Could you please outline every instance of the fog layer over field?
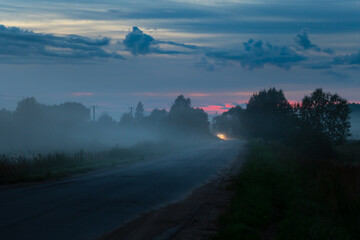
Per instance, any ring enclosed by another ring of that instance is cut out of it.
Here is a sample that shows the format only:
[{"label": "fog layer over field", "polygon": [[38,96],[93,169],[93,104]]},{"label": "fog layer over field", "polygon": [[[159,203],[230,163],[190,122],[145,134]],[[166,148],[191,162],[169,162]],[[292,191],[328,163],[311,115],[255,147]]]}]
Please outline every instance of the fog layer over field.
[{"label": "fog layer over field", "polygon": [[91,118],[91,111],[82,104],[71,102],[58,105],[46,105],[37,102],[35,98],[27,98],[19,102],[15,111],[0,110],[0,153],[15,153],[19,154],[36,153],[43,153],[53,151],[77,151],[81,149],[93,151],[105,149],[116,145],[125,146],[133,145],[138,142],[149,141],[184,141],[184,142],[213,139],[209,129],[208,115],[202,109],[192,108],[190,99],[179,96],[175,101],[169,111],[156,109],[151,112],[149,116],[144,116],[144,107],[142,103],[139,103],[134,111],[124,114],[119,121],[116,121],[106,114],[101,115],[95,122]]},{"label": "fog layer over field", "polygon": [[[143,103],[139,102],[136,108],[122,115],[120,119],[116,121],[108,115],[103,114],[94,122],[90,109],[80,103],[70,102],[57,105],[46,105],[37,102],[35,98],[27,98],[20,101],[14,111],[9,111],[5,109],[0,110],[0,153],[32,154],[37,153],[44,153],[56,151],[77,151],[81,150],[90,151],[104,150],[117,145],[124,147],[146,141],[157,142],[161,141],[172,142],[175,147],[184,144],[191,146],[200,142],[216,139],[211,133],[208,116],[203,109],[192,107],[190,99],[181,95],[175,99],[169,111],[162,109],[154,109],[149,115],[145,116]],[[292,125],[291,130],[285,128],[282,118],[271,120],[272,114],[261,117],[253,113],[251,101],[249,102],[246,111],[238,105],[221,115],[213,118],[212,129],[214,133],[221,133],[229,137],[240,138],[245,136],[252,137],[261,136],[268,130],[260,128],[256,123],[263,119],[265,125],[272,126],[268,129],[274,129],[276,135],[291,135],[296,127],[296,119],[301,120],[301,111],[291,107],[283,95],[282,91],[278,92],[274,89],[270,89],[268,94],[279,94],[284,98],[285,108],[292,120],[286,124]],[[351,109],[351,138],[360,139],[360,104],[349,104],[349,112]],[[347,134],[349,125],[345,121],[344,138]],[[323,93],[320,90],[316,90],[315,92]],[[268,103],[268,99],[264,99],[265,103]],[[281,125],[281,130],[276,130]]]}]

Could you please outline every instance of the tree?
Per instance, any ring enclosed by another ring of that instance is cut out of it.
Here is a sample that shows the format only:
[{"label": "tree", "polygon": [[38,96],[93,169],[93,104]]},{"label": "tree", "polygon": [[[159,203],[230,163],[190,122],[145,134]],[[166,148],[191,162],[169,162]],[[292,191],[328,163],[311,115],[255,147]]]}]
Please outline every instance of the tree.
[{"label": "tree", "polygon": [[89,122],[90,120],[90,109],[84,106],[83,104],[75,102],[66,102],[57,106],[52,106],[53,110],[53,112],[56,112],[62,115],[62,118],[64,118],[64,121],[69,122],[82,124],[85,122]]},{"label": "tree", "polygon": [[163,124],[165,120],[167,115],[167,111],[165,109],[159,110],[161,109],[154,109],[146,119],[148,124],[150,124],[151,127],[158,127],[162,124]]},{"label": "tree", "polygon": [[282,90],[276,90],[275,88],[271,88],[268,90],[262,90],[258,93],[254,93],[247,104],[247,112],[259,112],[272,115],[282,115],[280,114],[291,115],[292,113],[292,108],[288,101],[287,100]]},{"label": "tree", "polygon": [[247,104],[245,121],[244,122],[247,133],[250,137],[262,137],[272,139],[284,140],[286,138],[295,131],[295,126],[294,121],[296,121],[293,108],[292,107],[287,100],[282,90],[277,90],[273,87],[268,90],[262,90],[258,93],[254,93]]},{"label": "tree", "polygon": [[168,129],[172,134],[176,134],[179,136],[189,136],[198,137],[211,136],[209,126],[208,116],[203,109],[199,108],[195,108],[191,107],[191,101],[189,98],[185,98],[182,94],[176,98],[176,99],[171,108],[166,118],[166,122]]},{"label": "tree", "polygon": [[327,137],[332,143],[339,144],[343,143],[350,134],[350,109],[347,100],[341,97],[337,94],[332,94],[328,92],[325,92],[320,88],[314,91],[310,96],[305,96],[302,100],[301,105],[299,109],[299,115],[303,123],[309,126],[321,134]]},{"label": "tree", "polygon": [[135,112],[135,116],[134,117],[136,122],[141,122],[143,120],[144,116],[144,107],[142,103],[141,104],[141,100],[137,105]]},{"label": "tree", "polygon": [[25,119],[39,117],[40,111],[40,105],[34,97],[27,97],[29,98],[25,98],[17,103],[17,108],[16,106],[15,114],[20,117],[20,116]]},{"label": "tree", "polygon": [[120,125],[124,127],[129,127],[133,125],[134,119],[131,113],[125,113],[121,116],[120,121]]},{"label": "tree", "polygon": [[182,95],[179,95],[174,102],[171,107],[170,112],[173,112],[187,110],[191,109],[191,102],[190,98],[186,98]]},{"label": "tree", "polygon": [[113,118],[106,113],[104,113],[98,118],[97,123],[104,127],[114,127],[116,123]]}]

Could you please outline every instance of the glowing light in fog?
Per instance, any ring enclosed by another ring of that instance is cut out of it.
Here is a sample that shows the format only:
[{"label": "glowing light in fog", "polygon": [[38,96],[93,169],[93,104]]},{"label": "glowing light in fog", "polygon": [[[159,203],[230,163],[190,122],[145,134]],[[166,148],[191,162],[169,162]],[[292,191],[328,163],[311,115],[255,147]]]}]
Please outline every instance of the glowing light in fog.
[{"label": "glowing light in fog", "polygon": [[217,133],[217,137],[223,140],[226,140],[226,138],[225,134],[223,134],[219,133],[218,135]]}]

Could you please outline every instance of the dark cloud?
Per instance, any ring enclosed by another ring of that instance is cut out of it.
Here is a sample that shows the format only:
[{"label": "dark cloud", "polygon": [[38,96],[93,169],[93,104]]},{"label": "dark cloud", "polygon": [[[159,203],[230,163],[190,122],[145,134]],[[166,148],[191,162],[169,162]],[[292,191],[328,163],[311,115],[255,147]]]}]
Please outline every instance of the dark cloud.
[{"label": "dark cloud", "polygon": [[[214,71],[218,65],[223,67],[225,61],[236,62],[240,62],[243,67],[249,69],[262,68],[266,65],[271,65],[290,70],[291,66],[306,59],[305,57],[299,54],[293,49],[287,46],[276,46],[269,43],[264,44],[262,41],[255,41],[251,39],[247,42],[243,43],[243,51],[233,51],[229,50],[220,52],[213,49],[200,47],[195,45],[191,45],[169,41],[157,40],[142,31],[137,27],[133,27],[132,31],[128,33],[123,41],[123,43],[128,51],[129,51],[134,55],[142,55],[155,53],[160,54],[205,54],[206,57],[214,59],[215,60],[211,62],[205,57],[196,63],[196,67],[204,69],[208,71]],[[187,49],[192,51],[165,50],[159,47],[164,44]]]},{"label": "dark cloud", "polygon": [[156,45],[154,38],[147,34],[143,33],[138,27],[134,26],[132,31],[126,35],[125,40],[124,38],[123,43],[127,49],[128,50],[134,55],[144,55],[153,52],[152,45]]},{"label": "dark cloud", "polygon": [[195,45],[191,45],[169,41],[163,41],[154,39],[153,37],[145,33],[141,30],[138,27],[134,26],[131,32],[128,33],[123,41],[123,43],[128,51],[129,51],[134,55],[144,55],[153,53],[160,54],[186,54],[190,53],[185,51],[171,50],[166,50],[161,48],[159,44],[163,44],[194,50],[200,48]]},{"label": "dark cloud", "polygon": [[244,51],[239,53],[225,52],[211,52],[207,53],[207,56],[222,59],[240,62],[243,67],[251,70],[255,68],[262,68],[266,65],[271,65],[286,69],[290,69],[293,65],[305,60],[306,58],[298,53],[290,47],[286,46],[276,46],[269,43],[264,44],[262,41],[255,41],[251,39],[247,42],[243,42]]},{"label": "dark cloud", "polygon": [[[260,41],[255,41],[252,39],[243,43],[241,49],[230,49],[223,51],[219,51],[214,48],[206,48],[198,46],[170,41],[158,40],[134,26],[131,32],[128,33],[122,43],[129,52],[134,55],[159,54],[167,54],[171,55],[182,54],[204,55],[206,56],[196,63],[196,67],[211,71],[224,67],[229,63],[239,62],[242,67],[251,70],[257,68],[262,68],[266,65],[270,65],[285,69],[289,69],[293,66],[305,61],[306,57],[301,53],[310,49],[317,51],[332,53],[331,49],[320,50],[322,49],[311,42],[306,29],[299,33],[295,40],[298,46],[274,45]],[[27,59],[41,59],[47,61],[47,59],[85,59],[108,58],[122,58],[122,56],[114,52],[110,52],[105,50],[111,46],[109,38],[93,39],[76,35],[57,36],[52,34],[48,34],[36,33],[18,28],[14,27],[6,27],[0,24],[0,54],[2,57],[1,62],[7,61],[22,62]],[[302,63],[305,68],[318,69],[330,69],[333,64],[360,64],[360,53],[343,56],[336,57],[333,63],[310,63],[306,65]],[[296,47],[301,47],[301,51]],[[164,45],[168,45],[165,49]]]},{"label": "dark cloud", "polygon": [[74,58],[79,59],[111,58],[122,58],[119,54],[112,52],[108,52],[104,49],[110,44],[110,38],[93,39],[76,35],[56,36],[52,34],[47,34],[37,33],[15,27],[5,27],[4,25],[0,25],[0,55],[3,57],[8,57],[12,59],[19,57],[45,58],[68,59]]},{"label": "dark cloud", "polygon": [[338,56],[334,58],[334,64],[339,65],[359,65],[360,63],[360,51],[356,52],[358,53],[355,53],[347,55],[342,56]]},{"label": "dark cloud", "polygon": [[[333,61],[323,62],[318,62],[307,64],[304,65],[305,68],[317,70],[320,69],[331,69],[337,66],[342,66],[347,65],[349,67],[344,67],[341,69],[354,70],[356,71],[359,70],[360,62],[360,51],[356,52],[358,53],[354,53],[346,55],[339,55],[333,58]],[[339,78],[343,78],[341,79],[347,78],[347,75],[337,73],[329,70],[326,74],[329,75]]]},{"label": "dark cloud", "polygon": [[308,33],[308,29],[304,29],[299,33],[298,33],[295,39],[294,39],[297,44],[300,48],[300,49],[305,51],[310,50],[312,50],[318,52],[323,52],[331,55],[335,53],[333,49],[329,48],[323,49],[323,50],[317,45],[312,43],[309,38]]},{"label": "dark cloud", "polygon": [[295,41],[298,45],[299,46],[304,50],[311,50],[309,49],[316,51],[321,51],[321,50],[317,45],[312,43],[309,38],[308,35],[308,29],[304,29],[299,33],[298,33],[295,39]]}]

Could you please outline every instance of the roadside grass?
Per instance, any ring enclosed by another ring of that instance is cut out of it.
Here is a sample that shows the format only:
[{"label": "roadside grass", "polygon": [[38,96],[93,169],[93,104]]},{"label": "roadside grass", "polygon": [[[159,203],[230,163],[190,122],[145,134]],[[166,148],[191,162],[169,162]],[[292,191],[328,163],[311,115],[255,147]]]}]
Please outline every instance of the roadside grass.
[{"label": "roadside grass", "polygon": [[359,164],[360,164],[360,140],[350,140],[348,144],[343,145],[336,147],[339,157],[339,160],[343,161],[344,163]]},{"label": "roadside grass", "polygon": [[235,190],[235,195],[227,212],[219,218],[220,231],[215,238],[227,240],[238,239],[322,239],[360,239],[360,167],[358,158],[360,151],[360,141],[353,141],[336,149],[336,156],[332,159],[309,159],[309,155],[304,155],[296,149],[276,143],[269,143],[257,141],[249,143],[249,154],[240,174],[231,187]]},{"label": "roadside grass", "polygon": [[12,155],[0,155],[0,184],[12,184],[16,183],[42,181],[52,179],[59,179],[71,176],[77,174],[84,173],[100,169],[114,167],[146,159],[150,157],[157,156],[170,152],[172,148],[169,144],[144,142],[135,145],[131,147],[114,147],[106,151],[94,152],[86,152],[82,150],[78,152],[72,153],[59,152],[46,154],[47,155],[35,154],[30,156]]}]

